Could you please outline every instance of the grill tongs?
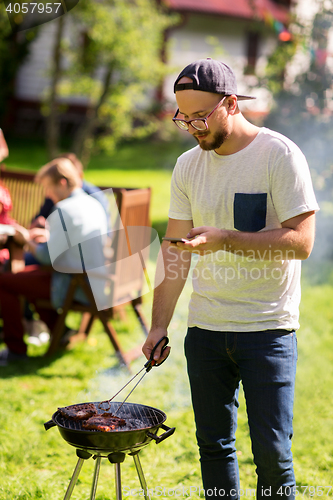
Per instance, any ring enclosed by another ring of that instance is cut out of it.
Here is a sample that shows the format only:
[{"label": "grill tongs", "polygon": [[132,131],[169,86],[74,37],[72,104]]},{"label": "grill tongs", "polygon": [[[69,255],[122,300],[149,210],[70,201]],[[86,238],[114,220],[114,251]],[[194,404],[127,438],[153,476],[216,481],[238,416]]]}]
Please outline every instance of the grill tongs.
[{"label": "grill tongs", "polygon": [[110,404],[113,399],[125,388],[144,370],[146,370],[139,380],[134,386],[128,394],[123,401],[113,413],[115,416],[117,413],[132,393],[145,376],[154,366],[157,367],[161,365],[167,358],[168,356],[159,363],[158,363],[153,359],[157,347],[164,341],[164,344],[161,350],[161,355],[165,351],[166,347],[169,342],[169,338],[167,336],[163,336],[155,345],[152,349],[149,360],[145,364],[142,369],[137,372],[114,396],[110,399],[105,401],[100,402],[99,409],[103,403],[108,403],[108,407],[102,409],[106,410],[110,409]]}]

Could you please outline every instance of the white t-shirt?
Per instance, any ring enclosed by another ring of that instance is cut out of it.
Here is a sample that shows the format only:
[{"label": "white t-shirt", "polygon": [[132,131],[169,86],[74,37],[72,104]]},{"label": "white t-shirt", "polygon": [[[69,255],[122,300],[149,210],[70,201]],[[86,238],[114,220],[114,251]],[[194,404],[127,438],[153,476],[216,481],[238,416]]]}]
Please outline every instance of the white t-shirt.
[{"label": "white t-shirt", "polygon": [[[222,156],[212,151],[204,151],[198,146],[180,156],[173,172],[169,218],[184,220],[193,220],[194,227],[211,226],[225,229],[254,232],[281,228],[281,223],[293,217],[319,208],[313,190],[309,169],[304,155],[294,143],[282,135],[262,127],[257,136],[246,148],[232,155]],[[188,325],[215,331],[260,331],[272,329],[297,329],[299,325],[300,279],[301,261],[293,259],[292,251],[289,260],[283,260],[280,253],[267,249],[260,259],[231,253],[223,250],[199,258],[192,275],[193,290],[189,307]]]},{"label": "white t-shirt", "polygon": [[[69,284],[69,275],[86,271],[93,294],[97,308],[100,310],[110,306],[108,301],[107,280],[107,269],[105,265],[104,247],[108,230],[108,223],[105,210],[100,202],[92,195],[88,195],[81,189],[75,189],[69,197],[57,203],[54,210],[47,219],[50,233],[50,237],[47,243],[49,256],[53,269],[58,272],[52,275],[51,297],[54,307],[62,307],[63,301],[66,295]],[[84,303],[87,301],[86,296],[78,289],[74,298]],[[94,270],[99,270],[99,277],[95,275]]]}]

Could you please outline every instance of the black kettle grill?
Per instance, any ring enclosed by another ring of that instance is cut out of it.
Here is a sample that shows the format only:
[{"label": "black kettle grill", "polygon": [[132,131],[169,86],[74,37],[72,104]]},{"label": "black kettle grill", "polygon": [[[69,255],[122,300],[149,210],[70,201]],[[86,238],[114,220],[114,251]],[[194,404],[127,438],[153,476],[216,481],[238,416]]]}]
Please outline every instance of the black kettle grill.
[{"label": "black kettle grill", "polygon": [[[95,461],[95,466],[90,496],[90,500],[95,500],[101,461],[102,458],[107,458],[109,462],[115,464],[115,474],[116,496],[117,500],[122,500],[120,464],[125,460],[126,455],[132,456],[135,464],[138,476],[145,500],[149,500],[150,498],[139,456],[140,450],[154,440],[157,444],[173,434],[176,429],[165,426],[166,414],[160,410],[152,407],[139,404],[114,402],[97,402],[93,403],[83,403],[75,406],[75,410],[79,409],[81,405],[93,404],[96,408],[96,412],[100,414],[107,412],[115,414],[126,421],[126,425],[108,432],[83,429],[81,420],[74,420],[64,417],[59,410],[53,414],[52,419],[44,424],[46,430],[56,425],[61,435],[70,445],[75,447],[78,460],[65,495],[64,500],[69,500],[76,484],[84,461],[92,457]],[[158,437],[157,433],[161,427],[165,432]]]}]

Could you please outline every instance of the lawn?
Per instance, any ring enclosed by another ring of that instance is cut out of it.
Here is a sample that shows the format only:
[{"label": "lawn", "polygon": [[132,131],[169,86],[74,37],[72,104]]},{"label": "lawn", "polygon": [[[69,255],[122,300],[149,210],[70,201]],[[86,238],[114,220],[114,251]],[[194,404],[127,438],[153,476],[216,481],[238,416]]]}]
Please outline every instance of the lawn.
[{"label": "lawn", "polygon": [[[62,500],[77,460],[74,449],[63,440],[55,427],[45,432],[43,425],[59,406],[86,401],[98,401],[108,399],[129,380],[129,373],[118,365],[109,341],[97,322],[86,343],[77,344],[74,349],[57,354],[50,359],[36,358],[29,363],[16,367],[0,368],[0,398],[2,402],[0,416],[0,500]],[[299,497],[332,496],[333,482],[333,406],[332,397],[333,375],[333,282],[328,263],[320,283],[316,279],[315,262],[304,262],[305,275],[301,309],[301,327],[298,333],[299,354],[295,403],[293,450]],[[175,434],[159,444],[152,443],[139,453],[149,489],[154,490],[152,498],[176,496],[182,497],[191,492],[191,498],[199,498],[200,474],[183,349],[183,339],[186,328],[187,305],[191,286],[187,284],[180,299],[170,327],[170,341],[172,352],[167,362],[149,372],[130,398],[132,402],[155,406],[167,413],[167,425],[176,427]],[[86,177],[97,184],[153,186],[152,218],[155,224],[165,225],[168,201],[168,191],[172,167],[181,146],[167,148],[163,145],[136,144],[122,148],[118,156],[108,159],[101,155],[93,160],[86,173]],[[256,480],[249,439],[244,398],[240,397],[237,443],[242,489],[248,497],[255,487]],[[18,146],[7,162],[8,167],[23,168],[39,167],[45,160],[43,150],[35,147],[29,156],[29,148],[23,145],[22,150]],[[128,456],[121,467],[124,498],[142,497],[132,458]],[[96,500],[115,500],[113,466],[103,458]],[[128,322],[115,324],[121,340],[128,347],[144,341],[143,335],[134,317],[128,312]],[[89,498],[94,462],[89,459],[84,465],[71,499],[78,500]],[[152,298],[148,294],[144,299],[144,311],[149,318]],[[29,355],[36,356],[42,353],[45,348],[29,345]],[[144,359],[140,358],[132,363],[132,372],[136,373],[143,365]],[[72,327],[77,324],[78,316],[71,316]]]}]

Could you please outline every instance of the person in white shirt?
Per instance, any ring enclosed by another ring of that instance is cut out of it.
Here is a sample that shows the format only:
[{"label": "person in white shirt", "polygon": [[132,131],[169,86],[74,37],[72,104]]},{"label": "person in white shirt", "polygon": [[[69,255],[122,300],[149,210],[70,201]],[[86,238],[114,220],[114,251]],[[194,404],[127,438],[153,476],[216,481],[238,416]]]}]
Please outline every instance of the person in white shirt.
[{"label": "person in white shirt", "polygon": [[[280,134],[251,124],[239,110],[238,101],[252,97],[238,94],[235,76],[230,67],[212,59],[203,59],[190,64],[179,74],[174,87],[178,108],[173,120],[183,130],[187,130],[197,141],[199,145],[180,156],[173,172],[167,238],[185,238],[186,242],[163,242],[162,251],[165,280],[155,289],[151,329],[142,350],[148,359],[152,349],[159,339],[165,336],[178,299],[189,272],[193,252],[199,255],[193,272],[193,291],[190,302],[185,348],[195,417],[205,498],[223,498],[239,499],[241,495],[235,441],[239,385],[242,380],[246,401],[250,434],[257,475],[257,497],[278,500],[295,497],[295,480],[291,450],[293,401],[297,351],[295,330],[299,327],[300,277],[301,261],[310,255],[314,241],[315,213],[318,209],[305,156],[294,143]],[[168,354],[169,346],[162,353],[159,345],[153,358],[160,363]]]}]

